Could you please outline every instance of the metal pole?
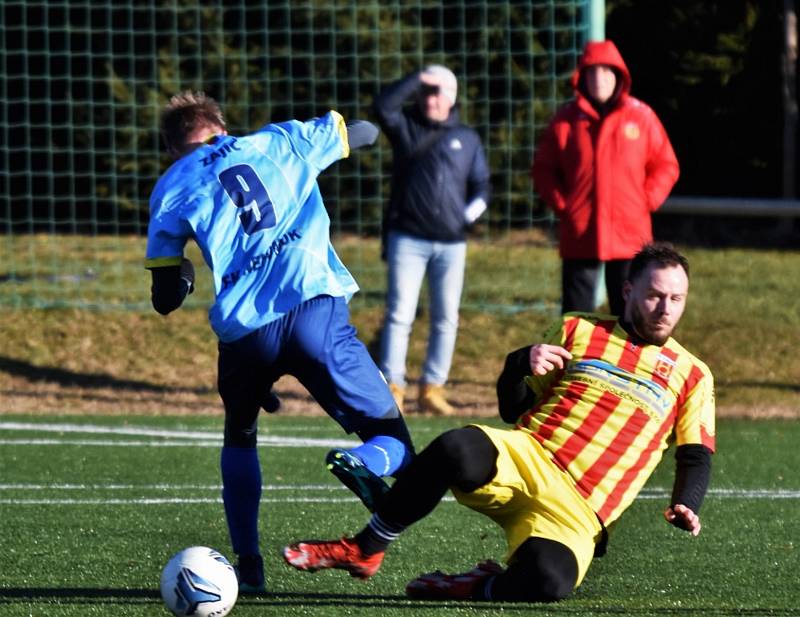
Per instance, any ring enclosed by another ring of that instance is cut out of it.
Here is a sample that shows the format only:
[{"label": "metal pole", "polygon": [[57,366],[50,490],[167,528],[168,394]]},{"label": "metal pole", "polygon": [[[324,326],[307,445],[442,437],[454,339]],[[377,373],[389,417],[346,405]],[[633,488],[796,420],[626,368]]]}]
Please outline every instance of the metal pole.
[{"label": "metal pole", "polygon": [[605,39],[605,0],[590,0],[589,13],[589,41],[601,41]]},{"label": "metal pole", "polygon": [[[605,40],[605,0],[590,0],[589,15],[589,41],[600,41]],[[605,273],[603,263],[601,265],[598,276],[597,285],[595,289],[594,302],[596,308],[605,303],[607,299],[605,284]]]}]

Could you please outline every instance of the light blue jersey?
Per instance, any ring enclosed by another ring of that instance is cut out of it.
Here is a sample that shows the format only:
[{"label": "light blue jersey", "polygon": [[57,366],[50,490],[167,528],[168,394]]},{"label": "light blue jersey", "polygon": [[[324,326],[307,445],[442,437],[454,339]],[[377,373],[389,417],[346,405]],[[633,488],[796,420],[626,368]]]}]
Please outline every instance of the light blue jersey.
[{"label": "light blue jersey", "polygon": [[146,268],[179,265],[187,239],[194,238],[213,274],[216,299],[208,314],[211,326],[222,342],[234,341],[282,316],[301,303],[322,294],[349,299],[359,288],[336,254],[329,240],[329,220],[316,179],[321,171],[350,153],[343,116],[332,110],[325,116],[305,122],[293,121],[268,125],[245,138],[221,135],[178,160],[160,178],[151,194]]}]

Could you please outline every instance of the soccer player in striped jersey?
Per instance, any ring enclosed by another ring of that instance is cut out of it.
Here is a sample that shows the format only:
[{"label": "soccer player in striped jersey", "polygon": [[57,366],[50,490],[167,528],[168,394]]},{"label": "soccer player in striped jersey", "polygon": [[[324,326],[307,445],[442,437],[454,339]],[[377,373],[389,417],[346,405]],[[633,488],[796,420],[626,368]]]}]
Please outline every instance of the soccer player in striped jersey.
[{"label": "soccer player in striped jersey", "polygon": [[710,457],[715,447],[715,411],[713,381],[710,369],[671,337],[687,301],[689,266],[687,260],[668,244],[648,244],[634,257],[623,291],[625,307],[622,317],[569,312],[553,326],[543,342],[510,353],[497,383],[500,416],[515,427],[509,431],[474,425],[443,433],[419,454],[380,501],[368,525],[354,537],[328,542],[300,541],[284,548],[284,560],[298,569],[312,571],[324,568],[344,568],[354,577],[366,578],[378,571],[388,545],[406,528],[431,512],[450,488],[459,502],[487,515],[504,529],[508,544],[507,569],[490,560],[463,574],[449,575],[438,572],[423,575],[407,584],[406,592],[414,598],[527,601],[538,602],[564,599],[583,581],[593,557],[605,553],[608,530],[635,498],[671,443],[675,443],[676,472],[671,500],[664,510],[665,521],[695,536],[702,530],[698,513],[710,479]]},{"label": "soccer player in striped jersey", "polygon": [[335,110],[306,122],[292,121],[267,125],[252,134],[239,137],[228,135],[220,106],[204,93],[185,92],[172,97],[161,117],[162,135],[174,162],[157,182],[151,196],[146,265],[152,272],[152,303],[164,315],[179,307],[194,285],[194,267],[182,254],[189,238],[197,242],[212,273],[216,299],[209,312],[210,323],[219,340],[218,386],[225,410],[224,440],[221,456],[223,499],[233,550],[238,556],[239,592],[256,592],[264,590],[263,562],[258,539],[258,511],[261,492],[261,470],[256,448],[259,407],[275,412],[279,403],[270,388],[285,373],[296,377],[327,412],[347,433],[356,433],[364,443],[350,450],[332,449],[326,459],[327,467],[371,509],[377,497],[389,489],[381,476],[391,476],[407,465],[414,453],[411,438],[387,384],[350,322],[347,302],[359,287],[337,256],[330,241],[330,223],[317,182],[317,176],[332,163],[349,156],[351,150],[374,143],[379,130],[366,120],[347,123]]}]

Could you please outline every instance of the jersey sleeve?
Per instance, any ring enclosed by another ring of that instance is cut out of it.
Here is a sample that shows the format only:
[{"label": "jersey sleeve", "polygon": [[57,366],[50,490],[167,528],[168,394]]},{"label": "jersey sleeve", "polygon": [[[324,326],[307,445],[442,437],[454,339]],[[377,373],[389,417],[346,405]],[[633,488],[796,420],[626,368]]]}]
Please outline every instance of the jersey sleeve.
[{"label": "jersey sleeve", "polygon": [[287,138],[291,145],[293,152],[316,169],[318,173],[325,169],[338,160],[348,157],[350,151],[344,118],[338,112],[331,110],[322,117],[303,122],[294,120],[278,124],[268,125],[267,130],[280,132]]},{"label": "jersey sleeve", "polygon": [[191,229],[187,222],[181,219],[174,209],[165,209],[159,198],[155,197],[151,201],[151,216],[148,228],[148,236],[145,263],[145,269],[151,269],[169,266],[180,266],[185,245],[191,234]]},{"label": "jersey sleeve", "polygon": [[708,369],[703,366],[696,366],[692,369],[695,379],[691,375],[687,382],[688,394],[679,406],[675,432],[676,445],[701,444],[715,452],[715,403],[713,377]]}]

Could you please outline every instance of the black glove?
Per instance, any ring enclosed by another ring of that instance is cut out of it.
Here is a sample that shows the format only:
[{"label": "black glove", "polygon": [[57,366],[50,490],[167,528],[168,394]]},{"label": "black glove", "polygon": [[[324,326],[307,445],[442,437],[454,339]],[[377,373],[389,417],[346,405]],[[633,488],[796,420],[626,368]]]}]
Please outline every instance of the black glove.
[{"label": "black glove", "polygon": [[192,293],[194,289],[195,271],[192,262],[187,258],[183,257],[180,266],[180,278],[187,283],[187,295]]}]

